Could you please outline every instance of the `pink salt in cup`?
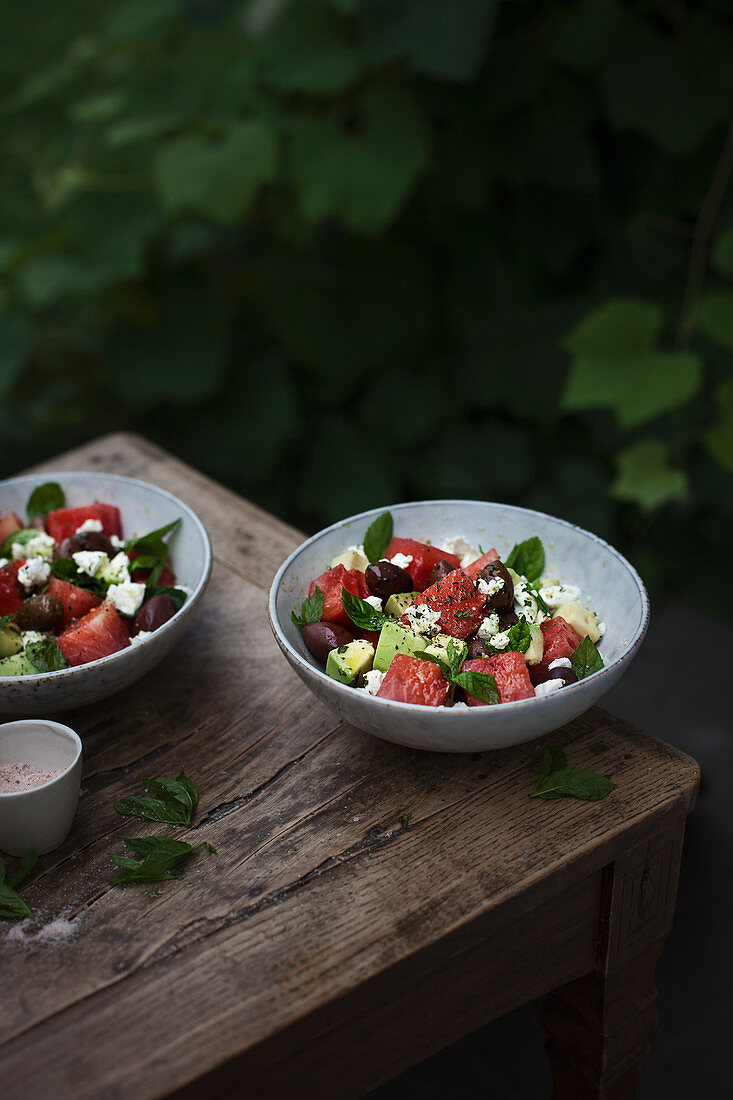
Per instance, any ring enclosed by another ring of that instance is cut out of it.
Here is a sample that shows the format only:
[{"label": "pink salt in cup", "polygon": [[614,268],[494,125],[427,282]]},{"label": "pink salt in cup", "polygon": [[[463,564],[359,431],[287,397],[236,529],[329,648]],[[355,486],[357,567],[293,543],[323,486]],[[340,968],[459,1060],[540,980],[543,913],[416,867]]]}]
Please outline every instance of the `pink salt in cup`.
[{"label": "pink salt in cup", "polygon": [[69,833],[77,808],[81,784],[82,746],[79,736],[66,725],[43,719],[29,719],[0,724],[0,776],[4,777],[0,790],[0,849],[11,856],[21,856],[28,852],[47,853],[59,846]]}]

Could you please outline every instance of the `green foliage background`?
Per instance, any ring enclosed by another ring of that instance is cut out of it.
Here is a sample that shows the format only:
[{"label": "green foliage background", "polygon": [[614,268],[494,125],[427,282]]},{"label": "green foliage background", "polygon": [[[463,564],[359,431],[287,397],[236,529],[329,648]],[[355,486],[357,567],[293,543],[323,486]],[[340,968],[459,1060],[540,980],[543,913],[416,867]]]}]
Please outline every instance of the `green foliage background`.
[{"label": "green foliage background", "polygon": [[518,502],[568,517],[625,547],[651,585],[674,584],[710,604],[706,563],[719,560],[730,527],[733,456],[733,18],[725,0],[521,2],[512,0],[139,0],[37,0],[6,13],[0,65],[0,430],[0,474],[116,427],[140,430],[277,513],[310,529],[364,507],[423,496],[456,495]]}]

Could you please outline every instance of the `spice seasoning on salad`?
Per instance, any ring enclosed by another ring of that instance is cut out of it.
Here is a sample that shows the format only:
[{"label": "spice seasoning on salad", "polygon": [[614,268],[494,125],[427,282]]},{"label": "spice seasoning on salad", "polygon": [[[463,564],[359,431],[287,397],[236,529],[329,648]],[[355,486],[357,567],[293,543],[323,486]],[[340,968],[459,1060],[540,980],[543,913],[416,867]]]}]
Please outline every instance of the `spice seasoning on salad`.
[{"label": "spice seasoning on salad", "polygon": [[0,763],[0,793],[12,793],[31,790],[44,784],[56,778],[62,773],[58,770],[50,771],[38,769],[24,762]]},{"label": "spice seasoning on salad", "polygon": [[373,696],[420,705],[469,707],[519,701],[548,695],[604,668],[597,646],[607,630],[594,611],[582,604],[580,588],[545,575],[545,549],[540,539],[534,536],[514,546],[502,562],[496,549],[475,548],[462,534],[446,541],[444,549],[408,538],[393,537],[391,516],[385,512],[366,531],[363,544],[371,564],[352,547],[334,559],[327,570],[311,582],[307,599],[290,616],[302,632],[305,645],[333,679]]}]

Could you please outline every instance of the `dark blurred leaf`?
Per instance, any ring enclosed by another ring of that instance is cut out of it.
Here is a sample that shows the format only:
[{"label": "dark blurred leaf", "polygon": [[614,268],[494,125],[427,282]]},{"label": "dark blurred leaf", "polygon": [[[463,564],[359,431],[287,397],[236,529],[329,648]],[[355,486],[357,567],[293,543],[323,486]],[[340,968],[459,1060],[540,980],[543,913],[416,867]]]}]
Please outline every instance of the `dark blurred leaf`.
[{"label": "dark blurred leaf", "polygon": [[304,510],[323,516],[329,522],[360,511],[393,503],[399,496],[397,473],[388,450],[358,435],[351,424],[343,418],[334,416],[320,421],[317,431],[308,437],[303,462],[299,503]]},{"label": "dark blurred leaf", "polygon": [[688,489],[687,477],[683,472],[672,467],[669,462],[668,449],[661,440],[647,439],[634,444],[622,451],[617,458],[618,474],[611,488],[612,495],[619,499],[632,501],[640,505],[643,509],[651,511],[671,501],[684,498]]},{"label": "dark blurred leaf", "polygon": [[335,92],[352,83],[358,75],[361,63],[347,26],[332,8],[315,0],[309,2],[289,3],[282,7],[281,14],[270,28],[258,52],[259,69],[266,84],[282,92],[305,92],[314,94]]},{"label": "dark blurred leaf", "polygon": [[364,48],[371,61],[378,63],[400,59],[406,59],[415,71],[441,80],[466,82],[475,78],[484,55],[497,4],[495,0],[450,0],[449,4],[440,0],[364,0],[361,10],[361,20]]},{"label": "dark blurred leaf", "polygon": [[694,305],[694,315],[698,325],[708,337],[733,351],[733,291],[710,291],[702,296]]},{"label": "dark blurred leaf", "polygon": [[19,378],[31,344],[32,334],[30,323],[24,316],[0,311],[0,398],[5,398],[9,393]]},{"label": "dark blurred leaf", "polygon": [[622,10],[617,0],[577,0],[570,9],[562,12],[557,18],[558,29],[552,49],[553,59],[563,65],[583,71],[590,71],[602,59],[621,18]]},{"label": "dark blurred leaf", "polygon": [[716,243],[713,254],[714,262],[718,269],[733,278],[733,226],[730,226],[720,234]]},{"label": "dark blurred leaf", "polygon": [[374,234],[383,229],[396,216],[416,181],[426,169],[429,155],[427,133],[423,118],[409,96],[396,88],[373,87],[360,96],[357,120],[347,126],[335,118],[315,117],[302,119],[294,128],[290,151],[290,167],[301,210],[306,221],[316,223],[332,216],[357,233]]},{"label": "dark blurred leaf", "polygon": [[717,394],[717,420],[714,426],[705,433],[705,442],[709,450],[720,463],[729,469],[733,469],[733,381],[728,381],[719,387]]}]

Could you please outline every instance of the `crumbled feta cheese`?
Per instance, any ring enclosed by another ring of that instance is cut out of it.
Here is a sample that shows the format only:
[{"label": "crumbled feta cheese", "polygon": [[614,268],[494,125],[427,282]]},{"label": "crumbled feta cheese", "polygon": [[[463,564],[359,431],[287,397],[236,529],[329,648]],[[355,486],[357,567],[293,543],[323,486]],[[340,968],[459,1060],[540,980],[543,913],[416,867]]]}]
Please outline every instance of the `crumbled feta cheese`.
[{"label": "crumbled feta cheese", "polygon": [[559,668],[572,668],[571,661],[566,657],[562,657],[557,659],[556,659],[549,664],[548,669],[551,670]]},{"label": "crumbled feta cheese", "polygon": [[446,541],[443,548],[448,552],[459,558],[461,568],[465,568],[480,557],[480,552],[463,536],[459,535]]},{"label": "crumbled feta cheese", "polygon": [[477,586],[479,591],[484,595],[490,597],[498,593],[504,587],[505,581],[501,576],[493,577],[488,581],[481,577],[478,578]]},{"label": "crumbled feta cheese", "polygon": [[111,584],[107,591],[107,598],[116,608],[120,614],[127,616],[134,616],[142,604],[145,593],[145,585],[132,582],[126,582],[118,584]]},{"label": "crumbled feta cheese", "polygon": [[406,570],[408,565],[413,561],[413,555],[404,555],[400,553],[396,553],[391,559],[386,559],[399,568]]},{"label": "crumbled feta cheese", "polygon": [[24,647],[33,642],[46,641],[45,637],[43,633],[36,631],[31,630],[22,632],[22,642]]},{"label": "crumbled feta cheese", "polygon": [[124,544],[124,540],[120,538],[113,533],[109,538],[114,548],[119,549],[123,548]]},{"label": "crumbled feta cheese", "polygon": [[43,557],[34,557],[27,560],[23,566],[19,569],[17,577],[19,583],[28,591],[34,587],[44,584],[48,580],[50,573],[50,564]]},{"label": "crumbled feta cheese", "polygon": [[72,554],[72,557],[79,571],[86,573],[92,577],[96,576],[108,565],[109,561],[107,553],[102,551],[79,551]]},{"label": "crumbled feta cheese", "polygon": [[408,607],[404,613],[407,618],[410,626],[415,633],[423,635],[432,636],[440,633],[439,621],[440,617],[440,613],[431,609],[428,605],[416,603]]},{"label": "crumbled feta cheese", "polygon": [[579,600],[581,593],[581,589],[574,585],[555,584],[540,588],[540,595],[550,611],[557,610],[563,603],[575,600]]},{"label": "crumbled feta cheese", "polygon": [[23,544],[16,542],[12,544],[12,552],[14,560],[23,559],[29,559],[39,557],[45,559],[51,559],[55,543],[54,539],[49,535],[44,532],[39,531],[36,535]]},{"label": "crumbled feta cheese", "polygon": [[103,529],[102,523],[99,519],[86,519],[76,530],[75,535],[82,535],[90,533],[101,533]]},{"label": "crumbled feta cheese", "polygon": [[385,675],[385,672],[374,669],[364,673],[364,687],[359,690],[376,697]]},{"label": "crumbled feta cheese", "polygon": [[607,628],[605,622],[598,622],[598,631],[601,638],[605,635]]},{"label": "crumbled feta cheese", "polygon": [[453,704],[452,708],[453,710],[458,709],[466,709],[466,710],[470,709],[468,704],[462,701],[458,701]]},{"label": "crumbled feta cheese", "polygon": [[507,632],[499,632],[490,637],[489,644],[496,649],[503,650],[509,645],[509,637]]},{"label": "crumbled feta cheese", "polygon": [[120,551],[116,556],[107,562],[99,572],[99,578],[112,584],[127,583],[130,581],[129,567],[130,565],[130,559],[124,552]]},{"label": "crumbled feta cheese", "polygon": [[487,641],[498,632],[500,623],[499,616],[495,611],[484,618],[477,632],[479,640]]},{"label": "crumbled feta cheese", "polygon": [[525,581],[520,581],[514,585],[514,610],[517,615],[522,616],[530,623],[540,624],[548,617],[539,607],[537,601]]},{"label": "crumbled feta cheese", "polygon": [[369,603],[373,607],[378,611],[382,611],[383,607],[382,600],[376,596],[372,595],[365,598],[365,602]]},{"label": "crumbled feta cheese", "polygon": [[546,681],[535,686],[535,696],[540,697],[549,695],[558,690],[564,686],[564,681],[558,678],[554,678]]},{"label": "crumbled feta cheese", "polygon": [[0,558],[0,569],[5,567],[8,563],[8,559],[6,558]]},{"label": "crumbled feta cheese", "polygon": [[352,552],[352,551],[362,556],[362,557],[366,557],[363,544],[358,545],[352,545],[347,548],[346,553]]},{"label": "crumbled feta cheese", "polygon": [[133,645],[137,643],[141,642],[152,635],[153,631],[146,631],[142,630],[130,639]]}]

